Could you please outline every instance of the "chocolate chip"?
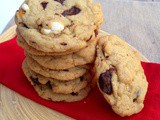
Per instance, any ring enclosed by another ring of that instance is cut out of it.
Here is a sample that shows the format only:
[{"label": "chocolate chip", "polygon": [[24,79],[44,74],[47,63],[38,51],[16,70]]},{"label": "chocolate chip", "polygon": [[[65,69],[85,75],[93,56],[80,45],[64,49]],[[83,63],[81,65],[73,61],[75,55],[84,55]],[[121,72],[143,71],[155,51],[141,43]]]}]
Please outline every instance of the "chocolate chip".
[{"label": "chocolate chip", "polygon": [[108,59],[109,57],[110,56],[106,55],[104,51],[102,51],[105,58]]},{"label": "chocolate chip", "polygon": [[37,43],[35,41],[31,41],[32,45],[33,44]]},{"label": "chocolate chip", "polygon": [[81,76],[80,79],[80,81],[83,81],[83,76]]},{"label": "chocolate chip", "polygon": [[106,59],[110,58],[108,57],[110,56],[105,56]]},{"label": "chocolate chip", "polygon": [[136,102],[140,94],[140,91],[137,91],[136,96],[137,97],[133,99],[133,102]]},{"label": "chocolate chip", "polygon": [[43,91],[44,89],[45,88],[41,85],[39,85],[40,90]]},{"label": "chocolate chip", "polygon": [[50,98],[48,98],[48,100],[53,100]]},{"label": "chocolate chip", "polygon": [[67,69],[62,70],[68,72],[70,70]]},{"label": "chocolate chip", "polygon": [[48,2],[41,2],[41,4],[44,10],[46,9]]},{"label": "chocolate chip", "polygon": [[94,31],[96,37],[98,34],[98,30],[96,29]]},{"label": "chocolate chip", "polygon": [[28,29],[30,28],[25,24],[23,22],[23,26]]},{"label": "chocolate chip", "polygon": [[49,80],[46,84],[47,87],[51,89],[52,89],[52,86]]},{"label": "chocolate chip", "polygon": [[110,70],[106,70],[106,72],[102,73],[99,78],[98,83],[99,81],[99,85],[101,89],[101,90],[109,95],[111,95],[113,91],[112,88],[112,82],[111,84],[112,74],[111,75]]},{"label": "chocolate chip", "polygon": [[110,65],[110,69],[109,70],[112,75],[113,72],[117,72],[117,70],[115,66],[114,65]]},{"label": "chocolate chip", "polygon": [[64,4],[62,3],[66,0],[53,0],[62,4]]},{"label": "chocolate chip", "polygon": [[136,102],[137,98],[135,98],[134,97],[133,102]]},{"label": "chocolate chip", "polygon": [[77,96],[79,94],[77,93],[74,92],[70,93],[72,96]]},{"label": "chocolate chip", "polygon": [[81,10],[80,9],[76,7],[72,7],[72,8],[63,12],[62,14],[64,17],[67,16],[75,15],[79,13],[80,13]]},{"label": "chocolate chip", "polygon": [[40,84],[37,77],[35,78],[32,76],[30,76],[31,81],[36,85],[40,85]]},{"label": "chocolate chip", "polygon": [[66,46],[68,44],[64,42],[59,44],[62,44],[60,45]]},{"label": "chocolate chip", "polygon": [[40,27],[42,27],[42,24],[39,24],[41,25],[37,25]]},{"label": "chocolate chip", "polygon": [[92,34],[90,37],[86,42],[90,41],[92,38]]}]

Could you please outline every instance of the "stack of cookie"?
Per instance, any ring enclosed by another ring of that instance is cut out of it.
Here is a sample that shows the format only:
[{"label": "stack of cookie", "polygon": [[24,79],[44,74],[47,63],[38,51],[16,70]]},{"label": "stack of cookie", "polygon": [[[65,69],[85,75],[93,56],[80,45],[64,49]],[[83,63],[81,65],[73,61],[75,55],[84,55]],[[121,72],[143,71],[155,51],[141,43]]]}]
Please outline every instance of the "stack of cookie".
[{"label": "stack of cookie", "polygon": [[15,18],[17,26],[17,32],[18,36],[17,41],[19,45],[25,49],[26,58],[23,63],[22,67],[25,75],[34,87],[37,92],[41,97],[55,101],[63,101],[70,102],[77,101],[81,100],[87,96],[90,90],[90,83],[92,79],[90,71],[93,63],[95,59],[95,48],[97,43],[98,37],[98,33],[103,20],[103,16],[100,5],[89,0],[30,0],[26,0],[17,12]]}]

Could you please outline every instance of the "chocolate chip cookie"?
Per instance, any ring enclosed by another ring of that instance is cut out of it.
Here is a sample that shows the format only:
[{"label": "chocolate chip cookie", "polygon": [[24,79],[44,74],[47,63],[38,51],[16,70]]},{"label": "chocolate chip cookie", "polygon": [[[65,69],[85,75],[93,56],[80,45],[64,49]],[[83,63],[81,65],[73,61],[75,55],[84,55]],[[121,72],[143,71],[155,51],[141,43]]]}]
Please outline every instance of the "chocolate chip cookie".
[{"label": "chocolate chip cookie", "polygon": [[84,75],[90,68],[91,67],[86,65],[74,67],[69,69],[62,70],[58,70],[58,71],[50,69],[43,67],[40,65],[30,57],[28,56],[27,55],[26,60],[27,64],[31,70],[35,71],[37,73],[42,75],[46,77],[52,78],[63,81],[67,81],[75,79],[80,77]]},{"label": "chocolate chip cookie", "polygon": [[46,84],[41,84],[39,81],[38,77],[33,75],[28,68],[26,62],[24,61],[22,65],[22,68],[24,73],[27,78],[31,83],[36,91],[39,95],[41,97],[45,99],[50,100],[57,102],[63,101],[64,102],[70,102],[79,101],[85,98],[88,94],[90,90],[90,87],[88,86],[83,89],[81,89],[81,90],[77,92],[73,92],[66,94],[59,93],[59,94],[54,92],[53,90],[53,86],[49,80]]},{"label": "chocolate chip cookie", "polygon": [[23,64],[23,68],[25,72],[25,73],[28,77],[29,78],[33,81],[31,82],[35,84],[40,84],[45,85],[49,83],[50,83],[52,90],[54,93],[58,93],[69,94],[73,92],[75,93],[78,92],[88,86],[88,85],[91,80],[91,75],[88,73],[87,73],[79,78],[69,81],[60,81],[52,78],[48,78],[36,73],[30,69],[26,63],[25,61]]},{"label": "chocolate chip cookie", "polygon": [[141,66],[140,60],[140,56],[134,51],[130,50],[126,43],[115,35],[107,35],[103,37],[102,37],[98,43],[97,50],[97,57],[95,63],[95,77],[97,80],[97,82],[99,89],[108,103],[109,103],[114,111],[115,112],[119,115],[123,117],[124,116],[129,116],[133,114],[135,114],[139,112],[143,109],[144,105],[143,103],[144,101],[148,86],[148,82],[147,81],[143,70]]},{"label": "chocolate chip cookie", "polygon": [[87,47],[83,49],[78,52],[69,54],[68,55],[58,56],[41,56],[33,55],[29,53],[26,54],[29,55],[31,57],[41,65],[41,66],[51,69],[59,70],[68,69],[76,66],[83,65],[90,63],[93,63],[95,59],[95,53],[96,53],[95,49],[97,42],[97,40],[94,40],[96,41],[90,43]]},{"label": "chocolate chip cookie", "polygon": [[16,12],[15,19],[19,33],[20,33],[27,43],[29,45],[38,50],[46,52],[56,52],[77,51],[87,46],[88,42],[94,40],[98,33],[103,20],[103,15],[101,9],[100,3],[96,3],[90,0],[62,0],[64,1],[58,0],[26,0],[22,5],[18,11]]}]

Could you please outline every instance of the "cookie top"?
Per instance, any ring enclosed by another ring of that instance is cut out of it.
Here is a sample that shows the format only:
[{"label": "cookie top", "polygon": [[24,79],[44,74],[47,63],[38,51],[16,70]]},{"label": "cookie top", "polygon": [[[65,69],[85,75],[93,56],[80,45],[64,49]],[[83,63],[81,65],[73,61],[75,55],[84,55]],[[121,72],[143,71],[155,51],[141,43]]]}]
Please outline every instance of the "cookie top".
[{"label": "cookie top", "polygon": [[85,65],[81,66],[74,67],[69,69],[61,70],[56,70],[50,69],[43,67],[40,65],[30,57],[28,56],[27,56],[25,61],[26,61],[29,68],[37,73],[42,75],[46,77],[52,78],[62,81],[68,81],[78,78],[82,76],[89,70],[90,66]]},{"label": "cookie top", "polygon": [[87,42],[91,40],[94,40],[95,36],[97,35],[103,20],[103,16],[100,5],[99,3],[96,3],[91,0],[26,0],[17,12],[15,18],[17,26],[18,29],[23,38],[26,40],[29,45],[39,50],[46,52],[64,52],[69,50],[72,51],[76,51],[83,48],[87,46]]},{"label": "cookie top", "polygon": [[61,81],[51,78],[45,77],[41,75],[36,73],[30,69],[26,63],[25,61],[22,66],[24,72],[27,77],[28,78],[32,81],[33,85],[38,84],[46,85],[46,84],[50,83],[51,87],[52,87],[52,91],[55,93],[58,93],[69,94],[73,92],[76,93],[80,91],[80,90],[85,88],[91,80],[91,75],[88,73],[87,73],[79,78],[69,81]]},{"label": "cookie top", "polygon": [[98,43],[97,50],[97,57],[95,63],[95,78],[97,79],[97,83],[100,90],[104,97],[111,106],[114,111],[121,116],[129,116],[133,114],[137,113],[141,111],[144,105],[143,102],[147,91],[148,83],[145,76],[144,72],[141,66],[139,54],[135,51],[131,50],[124,41],[119,38],[115,35],[110,35],[102,37]]},{"label": "cookie top", "polygon": [[72,53],[67,55],[61,56],[43,56],[33,55],[29,53],[25,53],[31,57],[40,64],[40,65],[50,69],[60,70],[67,69],[71,68],[76,66],[83,65],[91,63],[93,63],[95,59],[95,53],[96,53],[95,49],[97,41],[96,39],[95,41],[91,42],[87,47],[83,49],[78,52]]},{"label": "cookie top", "polygon": [[69,54],[75,52],[70,50],[63,52],[57,52],[59,53],[55,52],[45,52],[38,50],[33,47],[28,45],[27,43],[22,37],[17,30],[18,38],[17,36],[17,41],[18,45],[25,49],[28,53],[35,55],[39,55],[42,56],[47,55],[56,56]]}]

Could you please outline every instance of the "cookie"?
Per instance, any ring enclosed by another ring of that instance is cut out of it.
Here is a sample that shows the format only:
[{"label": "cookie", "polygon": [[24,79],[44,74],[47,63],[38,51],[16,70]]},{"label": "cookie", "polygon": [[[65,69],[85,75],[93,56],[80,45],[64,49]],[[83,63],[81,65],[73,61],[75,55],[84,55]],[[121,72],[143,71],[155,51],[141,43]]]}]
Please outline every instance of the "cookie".
[{"label": "cookie", "polygon": [[28,55],[26,58],[27,65],[28,63],[29,68],[37,73],[42,75],[46,77],[52,78],[63,81],[67,81],[72,80],[78,78],[82,76],[89,70],[89,66],[86,65],[74,67],[69,69],[61,70],[54,70],[43,67],[40,65],[30,57]]},{"label": "cookie", "polygon": [[147,81],[143,70],[141,66],[139,53],[138,55],[137,52],[130,50],[126,43],[115,35],[110,35],[102,37],[98,43],[97,50],[97,55],[95,63],[95,77],[97,80],[97,82],[99,89],[108,103],[110,104],[114,112],[123,117],[138,113],[139,112],[143,109],[144,105],[143,103],[144,101],[148,86],[148,82]]},{"label": "cookie", "polygon": [[35,55],[39,55],[42,56],[47,55],[56,56],[69,54],[74,52],[72,51],[58,52],[59,53],[55,52],[46,52],[40,51],[28,45],[27,43],[22,37],[17,30],[18,38],[17,36],[17,41],[18,45],[25,49],[28,53]]},{"label": "cookie", "polygon": [[[15,19],[17,26],[17,28],[20,33],[29,45],[38,50],[46,52],[56,52],[77,51],[81,49],[86,47],[88,42],[94,40],[98,33],[103,20],[103,16],[100,4],[94,2],[90,0],[65,0],[61,1],[53,0],[44,0],[46,1],[38,0],[26,0],[17,12],[16,11]],[[95,34],[93,37],[93,33]]]},{"label": "cookie", "polygon": [[67,102],[72,102],[79,101],[85,98],[88,94],[90,90],[90,87],[88,86],[81,90],[75,93],[76,92],[72,92],[68,94],[64,94],[60,93],[60,94],[53,92],[52,88],[52,84],[51,86],[50,82],[45,83],[47,84],[42,84],[38,82],[37,78],[33,78],[33,76],[30,76],[30,73],[26,66],[27,66],[25,61],[24,60],[22,67],[24,73],[27,78],[31,83],[38,94],[39,96],[45,99],[50,100],[57,102],[62,102],[60,101]]},{"label": "cookie", "polygon": [[50,82],[52,89],[53,92],[55,93],[59,93],[68,94],[73,92],[75,93],[80,91],[80,90],[85,88],[90,83],[91,79],[91,75],[88,73],[87,73],[79,78],[69,81],[60,81],[52,78],[48,78],[36,73],[29,68],[26,63],[25,61],[23,64],[23,68],[25,72],[25,73],[28,77],[29,78],[34,82],[40,82],[38,83],[43,85],[48,84],[46,83]]},{"label": "cookie", "polygon": [[27,53],[27,55],[29,55],[31,57],[41,65],[41,66],[51,69],[59,70],[68,69],[76,66],[83,65],[91,63],[93,63],[95,59],[95,49],[97,41],[97,40],[89,44],[89,46],[83,49],[78,52],[62,56],[38,56]]}]

